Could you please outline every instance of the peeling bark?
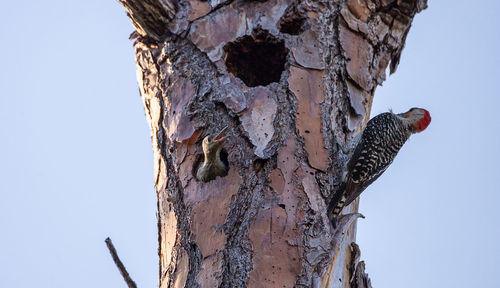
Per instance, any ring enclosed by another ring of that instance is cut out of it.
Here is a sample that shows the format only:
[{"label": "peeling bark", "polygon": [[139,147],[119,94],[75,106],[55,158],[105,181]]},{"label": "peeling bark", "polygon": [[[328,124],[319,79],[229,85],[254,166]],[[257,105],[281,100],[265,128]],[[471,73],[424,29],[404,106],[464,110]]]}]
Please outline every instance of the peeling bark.
[{"label": "peeling bark", "polygon": [[[135,44],[138,82],[152,136],[158,208],[160,287],[371,287],[363,262],[359,262],[359,248],[355,243],[358,200],[345,209],[336,230],[332,229],[326,216],[326,205],[337,188],[345,164],[351,152],[350,142],[368,119],[376,86],[384,82],[386,67],[396,70],[413,17],[426,6],[426,0],[385,0],[315,1],[271,0],[267,1],[121,0],[137,30],[138,38]],[[201,158],[201,138],[226,126],[229,137],[224,146],[230,166],[228,174],[206,183],[197,181],[193,173]]]}]

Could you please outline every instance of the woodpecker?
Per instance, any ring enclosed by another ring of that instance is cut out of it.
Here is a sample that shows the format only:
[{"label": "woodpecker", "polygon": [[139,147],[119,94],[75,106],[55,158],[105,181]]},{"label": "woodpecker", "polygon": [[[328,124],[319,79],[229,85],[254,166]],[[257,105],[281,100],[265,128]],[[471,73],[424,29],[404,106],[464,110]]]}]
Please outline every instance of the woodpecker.
[{"label": "woodpecker", "polygon": [[401,148],[411,135],[425,130],[431,121],[430,113],[426,110],[421,108],[412,108],[404,113],[396,114],[389,112],[380,114],[369,120],[365,128],[357,138],[359,139],[354,150],[353,154],[348,163],[343,181],[328,207],[328,216],[334,228],[336,227],[336,220],[342,209],[353,201],[388,168]]},{"label": "woodpecker", "polygon": [[228,170],[228,165],[221,158],[221,152],[223,144],[229,136],[224,136],[225,131],[227,128],[227,126],[216,135],[209,135],[204,138],[202,142],[202,147],[204,155],[204,159],[199,166],[196,173],[196,178],[200,181],[206,182],[210,181],[214,179],[218,176],[225,176]]}]

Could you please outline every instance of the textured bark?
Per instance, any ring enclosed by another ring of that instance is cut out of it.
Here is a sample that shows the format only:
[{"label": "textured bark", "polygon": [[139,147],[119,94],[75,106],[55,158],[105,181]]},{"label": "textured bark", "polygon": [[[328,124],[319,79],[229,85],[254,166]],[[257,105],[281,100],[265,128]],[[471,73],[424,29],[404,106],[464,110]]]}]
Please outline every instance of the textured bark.
[{"label": "textured bark", "polygon": [[[336,230],[332,229],[326,216],[326,205],[337,187],[351,149],[351,140],[368,119],[376,86],[384,81],[386,68],[395,71],[414,15],[426,7],[426,0],[389,0],[311,1],[275,0],[263,1],[121,0],[137,29],[138,38],[135,44],[138,82],[152,134],[158,207],[160,287],[371,287],[363,262],[359,262],[359,249],[355,243],[357,201],[345,209]],[[193,174],[201,158],[201,138],[218,130],[227,125],[229,137],[224,146],[230,166],[229,174],[206,183],[197,181]]]}]

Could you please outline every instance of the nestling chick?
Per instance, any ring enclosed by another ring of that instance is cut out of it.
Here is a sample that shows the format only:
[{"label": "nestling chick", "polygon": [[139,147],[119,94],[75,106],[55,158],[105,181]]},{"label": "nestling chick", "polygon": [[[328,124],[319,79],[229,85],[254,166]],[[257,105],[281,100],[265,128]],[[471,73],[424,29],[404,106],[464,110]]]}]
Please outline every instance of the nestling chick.
[{"label": "nestling chick", "polygon": [[228,170],[228,166],[221,160],[221,152],[223,144],[229,136],[224,136],[224,133],[227,128],[227,126],[223,129],[215,136],[211,135],[205,137],[202,142],[202,147],[204,155],[204,161],[200,164],[196,173],[196,178],[200,181],[208,182],[214,179],[218,176],[225,176]]}]

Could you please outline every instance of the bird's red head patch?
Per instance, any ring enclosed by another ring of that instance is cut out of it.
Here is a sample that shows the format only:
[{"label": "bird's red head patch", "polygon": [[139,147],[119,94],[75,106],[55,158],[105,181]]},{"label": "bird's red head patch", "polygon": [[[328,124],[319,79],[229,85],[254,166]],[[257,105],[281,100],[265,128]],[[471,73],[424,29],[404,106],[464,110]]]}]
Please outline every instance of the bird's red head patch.
[{"label": "bird's red head patch", "polygon": [[426,110],[422,108],[411,108],[410,110],[404,113],[398,114],[399,116],[404,118],[411,127],[412,129],[412,133],[417,133],[421,132],[427,128],[431,121],[431,117],[429,112]]},{"label": "bird's red head patch", "polygon": [[431,121],[431,117],[429,112],[427,110],[420,108],[419,109],[423,110],[424,114],[423,117],[414,124],[414,127],[417,133],[421,132],[427,128]]}]

